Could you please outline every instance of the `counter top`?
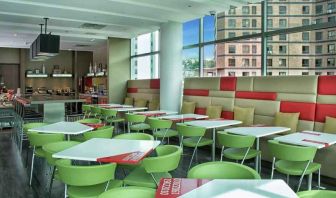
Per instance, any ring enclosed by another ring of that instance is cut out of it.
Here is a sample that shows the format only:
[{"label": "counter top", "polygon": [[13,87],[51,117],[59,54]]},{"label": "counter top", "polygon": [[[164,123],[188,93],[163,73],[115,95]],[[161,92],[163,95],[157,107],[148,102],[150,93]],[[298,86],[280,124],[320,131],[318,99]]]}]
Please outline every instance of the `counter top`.
[{"label": "counter top", "polygon": [[49,96],[41,95],[31,95],[33,96],[29,96],[19,97],[25,100],[30,104],[37,104],[54,103],[63,103],[80,102],[85,102],[85,100],[83,99],[79,99],[78,97],[72,96],[63,96],[53,95]]},{"label": "counter top", "polygon": [[106,98],[109,96],[105,95],[92,94],[88,94],[80,93],[79,96],[84,97],[96,97],[100,98],[101,97]]}]

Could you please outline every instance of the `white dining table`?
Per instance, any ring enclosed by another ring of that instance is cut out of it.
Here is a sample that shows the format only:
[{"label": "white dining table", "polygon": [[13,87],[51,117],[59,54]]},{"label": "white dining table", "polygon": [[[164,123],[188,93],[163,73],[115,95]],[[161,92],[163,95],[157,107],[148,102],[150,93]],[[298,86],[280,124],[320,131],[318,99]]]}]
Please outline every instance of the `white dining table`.
[{"label": "white dining table", "polygon": [[[248,135],[256,137],[256,149],[259,150],[260,150],[260,138],[263,137],[267,136],[281,133],[286,132],[291,130],[291,129],[286,127],[268,126],[262,126],[258,127],[239,127],[227,129],[224,131],[230,133],[242,135]],[[257,156],[256,159],[255,166],[256,170],[260,173],[260,167],[259,163],[260,159],[258,158],[261,156]]]},{"label": "white dining table", "polygon": [[191,126],[193,126],[202,127],[208,129],[212,129],[212,136],[213,140],[212,147],[212,160],[215,161],[215,154],[216,136],[216,129],[230,126],[237,125],[242,123],[241,121],[235,120],[213,119],[215,120],[203,120],[189,121],[184,123]]},{"label": "white dining table", "polygon": [[104,107],[107,108],[130,108],[134,106],[130,105],[118,104],[112,103],[108,103],[110,104],[98,104],[97,106],[104,108]]},{"label": "white dining table", "polygon": [[94,128],[78,122],[67,122],[63,121],[59,122],[34,128],[27,130],[30,131],[42,133],[57,134],[62,134],[66,135],[68,140],[70,140],[70,135],[77,135],[82,134],[86,132],[94,130]]},{"label": "white dining table", "polygon": [[56,153],[52,155],[53,158],[57,158],[75,160],[89,161],[104,162],[116,163],[129,164],[137,164],[144,158],[150,154],[160,143],[160,141],[146,140],[135,140],[113,139],[98,138],[94,138],[77,145],[60,152]]},{"label": "white dining table", "polygon": [[147,116],[148,117],[154,117],[168,115],[174,115],[179,113],[175,111],[163,110],[154,110],[152,111],[142,111],[134,112],[134,114],[138,114]]},{"label": "white dining table", "polygon": [[112,108],[112,109],[117,111],[118,112],[128,112],[126,113],[137,111],[143,110],[147,110],[149,108],[145,107],[123,107],[119,108]]},{"label": "white dining table", "polygon": [[178,114],[176,115],[171,115],[159,116],[158,118],[162,119],[171,120],[174,122],[181,122],[194,120],[207,119],[208,117],[207,115],[193,114]]},{"label": "white dining table", "polygon": [[157,189],[156,193],[155,198],[241,198],[245,197],[252,198],[296,198],[298,197],[294,191],[282,180],[278,179],[271,180],[267,179],[256,180],[248,179],[216,179],[212,180],[204,179],[171,178],[162,178]]}]

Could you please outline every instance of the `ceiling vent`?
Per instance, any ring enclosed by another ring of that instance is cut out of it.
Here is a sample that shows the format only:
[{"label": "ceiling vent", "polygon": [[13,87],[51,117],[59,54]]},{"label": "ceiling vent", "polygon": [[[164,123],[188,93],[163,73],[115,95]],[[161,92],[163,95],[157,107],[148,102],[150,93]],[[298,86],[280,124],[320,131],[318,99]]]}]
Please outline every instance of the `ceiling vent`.
[{"label": "ceiling vent", "polygon": [[76,44],[75,47],[91,47],[91,45],[83,44]]},{"label": "ceiling vent", "polygon": [[83,23],[83,24],[79,26],[79,28],[88,29],[95,29],[97,30],[102,29],[106,27],[106,25],[103,25],[91,23]]}]

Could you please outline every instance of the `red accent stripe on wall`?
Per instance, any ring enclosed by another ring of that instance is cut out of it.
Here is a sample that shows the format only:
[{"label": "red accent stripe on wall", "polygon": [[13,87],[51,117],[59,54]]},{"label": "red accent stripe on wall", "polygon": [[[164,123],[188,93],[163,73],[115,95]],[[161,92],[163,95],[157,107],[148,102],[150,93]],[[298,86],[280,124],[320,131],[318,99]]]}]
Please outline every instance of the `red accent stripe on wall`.
[{"label": "red accent stripe on wall", "polygon": [[150,82],[150,88],[153,89],[160,89],[160,79],[151,79]]},{"label": "red accent stripe on wall", "polygon": [[229,120],[233,120],[234,118],[234,112],[228,111],[222,111],[221,114],[221,118],[228,119]]},{"label": "red accent stripe on wall", "polygon": [[138,88],[127,88],[127,93],[137,93],[138,92]]},{"label": "red accent stripe on wall", "polygon": [[320,122],[325,122],[325,120],[326,116],[333,117],[335,117],[336,119],[336,104],[316,104],[316,110],[315,121]]},{"label": "red accent stripe on wall", "polygon": [[206,115],[206,108],[204,108],[196,107],[194,112],[196,113],[194,114]]},{"label": "red accent stripe on wall", "polygon": [[197,96],[209,96],[209,90],[203,89],[184,89],[184,95]]},{"label": "red accent stripe on wall", "polygon": [[235,91],[236,89],[236,85],[237,77],[221,77],[220,80],[220,90],[225,91]]},{"label": "red accent stripe on wall", "polygon": [[319,76],[318,79],[318,94],[325,95],[336,95],[336,76]]},{"label": "red accent stripe on wall", "polygon": [[273,92],[260,92],[242,91],[238,91],[235,93],[235,97],[237,98],[248,99],[265,100],[276,100],[277,96],[277,93]]},{"label": "red accent stripe on wall", "polygon": [[300,112],[300,114],[299,119],[301,120],[314,121],[315,117],[315,113],[316,105],[315,103],[299,102],[281,101],[280,106],[280,112],[289,113],[295,113]]}]

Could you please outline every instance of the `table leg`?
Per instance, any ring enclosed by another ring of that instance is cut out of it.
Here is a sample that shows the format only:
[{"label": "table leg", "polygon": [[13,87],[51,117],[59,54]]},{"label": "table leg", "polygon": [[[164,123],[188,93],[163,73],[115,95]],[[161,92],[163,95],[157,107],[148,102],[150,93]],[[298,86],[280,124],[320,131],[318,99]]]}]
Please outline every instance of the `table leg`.
[{"label": "table leg", "polygon": [[[256,155],[258,156],[255,158],[255,169],[259,174],[261,170],[259,170],[259,161],[260,155]],[[259,151],[259,138],[256,138],[256,150]]]},{"label": "table leg", "polygon": [[215,142],[216,130],[217,129],[213,128],[213,136],[212,151],[212,161],[215,161],[215,144],[216,146]]},{"label": "table leg", "polygon": [[67,134],[67,140],[70,141],[70,136],[71,135]]}]

